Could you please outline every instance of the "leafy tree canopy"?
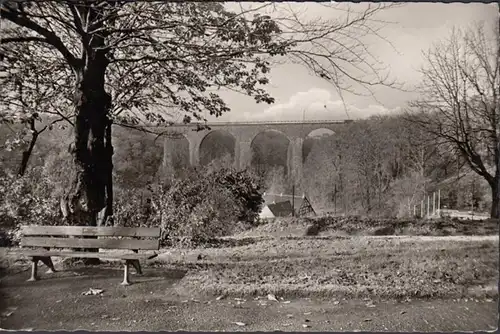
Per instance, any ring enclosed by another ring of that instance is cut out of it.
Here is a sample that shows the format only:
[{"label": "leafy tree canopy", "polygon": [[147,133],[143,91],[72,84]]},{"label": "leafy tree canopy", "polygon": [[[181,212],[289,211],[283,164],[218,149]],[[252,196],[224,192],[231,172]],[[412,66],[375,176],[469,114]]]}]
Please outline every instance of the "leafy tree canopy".
[{"label": "leafy tree canopy", "polygon": [[221,3],[207,2],[172,3],[161,2],[77,1],[2,2],[2,16],[7,23],[3,28],[1,54],[4,74],[0,79],[0,103],[4,111],[0,117],[4,120],[14,121],[40,117],[40,113],[57,116],[56,121],[73,119],[74,84],[79,69],[85,69],[97,53],[104,53],[108,64],[105,73],[105,86],[112,99],[111,112],[114,122],[129,125],[149,124],[164,125],[171,121],[201,120],[205,111],[217,116],[229,110],[227,106],[217,93],[218,89],[230,90],[253,96],[256,102],[272,103],[274,99],[264,89],[273,62],[291,61],[303,64],[338,88],[348,90],[361,87],[367,89],[376,84],[391,84],[383,72],[383,66],[364,45],[362,36],[377,35],[380,27],[373,19],[386,5],[370,5],[364,10],[356,11],[344,5],[323,5],[331,11],[341,13],[334,19],[304,19],[304,14],[290,7],[266,3],[232,12]]}]

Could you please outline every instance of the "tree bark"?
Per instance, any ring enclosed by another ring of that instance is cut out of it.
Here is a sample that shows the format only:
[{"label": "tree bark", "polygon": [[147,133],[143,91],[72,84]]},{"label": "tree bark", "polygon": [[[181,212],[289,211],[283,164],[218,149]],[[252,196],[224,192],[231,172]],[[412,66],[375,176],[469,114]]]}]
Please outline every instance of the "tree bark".
[{"label": "tree bark", "polygon": [[500,187],[499,179],[498,174],[494,181],[490,184],[492,193],[492,201],[490,214],[492,219],[499,219],[500,217],[500,193],[499,195]]},{"label": "tree bark", "polygon": [[[111,177],[112,167],[110,163],[112,151],[112,145],[110,140],[106,140],[106,134],[111,126],[108,114],[110,98],[104,89],[104,74],[106,70],[105,64],[97,62],[97,64],[92,64],[78,75],[75,97],[76,118],[74,130],[75,140],[70,149],[73,159],[74,168],[68,189],[64,196],[64,205],[68,208],[64,210],[67,214],[65,218],[68,225],[87,226],[97,226],[99,222],[105,221],[108,213],[112,212],[112,198]],[[99,217],[99,213],[104,210],[104,214]],[[99,261],[93,259],[93,264]]]},{"label": "tree bark", "polygon": [[101,210],[101,213],[98,222],[98,226],[107,225],[114,225],[113,212],[113,188],[112,175],[113,167],[112,158],[113,154],[112,137],[112,122],[108,119],[107,125],[105,131],[105,154],[103,157],[104,161],[103,163],[105,170],[106,197],[105,208]]},{"label": "tree bark", "polygon": [[20,165],[18,171],[18,176],[22,176],[25,174],[28,164],[30,158],[39,135],[39,132],[36,131],[32,133],[32,135],[28,148],[22,152],[22,157]]},{"label": "tree bark", "polygon": [[[62,211],[67,225],[88,226],[101,226],[112,213],[112,156],[111,127],[112,123],[108,115],[111,107],[111,98],[105,89],[105,75],[109,62],[106,56],[104,37],[94,36],[87,42],[91,45],[85,51],[85,60],[81,67],[74,69],[76,77],[74,100],[76,118],[74,128],[74,142],[70,147],[74,167],[69,186],[62,202]],[[82,8],[82,11],[89,10],[88,17],[96,17],[95,10]],[[93,259],[91,264],[98,263],[99,259]],[[98,249],[88,251],[98,251]]]}]

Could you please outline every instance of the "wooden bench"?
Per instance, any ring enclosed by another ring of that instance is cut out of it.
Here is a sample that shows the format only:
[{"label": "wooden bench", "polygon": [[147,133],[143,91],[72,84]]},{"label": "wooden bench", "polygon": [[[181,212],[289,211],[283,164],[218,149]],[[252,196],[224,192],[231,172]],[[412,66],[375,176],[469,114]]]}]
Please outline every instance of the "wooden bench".
[{"label": "wooden bench", "polygon": [[[48,273],[56,272],[50,257],[116,259],[121,260],[124,264],[124,276],[122,285],[129,285],[129,265],[133,266],[137,274],[142,275],[140,260],[147,260],[157,257],[157,253],[150,254],[139,253],[139,250],[159,250],[160,228],[143,228],[109,227],[65,226],[21,226],[21,249],[13,251],[29,258],[32,262],[31,278],[27,281],[38,281],[37,266],[39,260],[49,268]],[[61,249],[75,248],[82,249],[112,249],[119,250],[128,249],[132,253],[122,254],[60,250],[50,250],[54,249]],[[148,240],[140,240],[136,238],[151,238]]]}]

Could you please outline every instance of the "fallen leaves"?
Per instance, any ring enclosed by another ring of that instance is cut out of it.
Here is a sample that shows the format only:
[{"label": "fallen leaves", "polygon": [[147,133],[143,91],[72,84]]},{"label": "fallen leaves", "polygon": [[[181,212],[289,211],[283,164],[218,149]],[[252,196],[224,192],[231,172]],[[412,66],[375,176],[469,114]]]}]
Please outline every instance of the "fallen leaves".
[{"label": "fallen leaves", "polygon": [[11,316],[17,309],[17,307],[7,307],[7,309],[3,312],[0,314],[1,317],[6,318]]},{"label": "fallen leaves", "polygon": [[373,301],[370,301],[364,305],[368,306],[366,307],[373,308],[377,306],[374,304],[373,305]]},{"label": "fallen leaves", "polygon": [[279,302],[275,295],[273,294],[268,294],[267,297],[268,300],[273,301]]},{"label": "fallen leaves", "polygon": [[233,322],[235,325],[236,323],[236,325],[241,327],[246,326],[246,324],[242,322]]},{"label": "fallen leaves", "polygon": [[88,291],[82,292],[82,295],[100,295],[105,291],[102,289],[98,289],[90,288]]}]

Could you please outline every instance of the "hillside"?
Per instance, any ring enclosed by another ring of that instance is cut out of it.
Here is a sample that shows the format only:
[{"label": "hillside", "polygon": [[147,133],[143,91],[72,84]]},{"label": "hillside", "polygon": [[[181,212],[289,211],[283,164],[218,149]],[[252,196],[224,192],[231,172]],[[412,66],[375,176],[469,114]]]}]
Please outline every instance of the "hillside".
[{"label": "hillside", "polygon": [[[488,212],[491,199],[488,183],[467,168],[448,147],[429,145],[425,134],[418,131],[399,116],[391,117],[374,117],[347,125],[334,135],[305,139],[303,149],[303,176],[295,186],[295,192],[307,194],[317,211],[334,211],[338,213],[388,216],[405,215],[426,196],[441,189],[441,204],[448,208]],[[163,138],[156,139],[150,134],[115,126],[113,132],[115,152],[113,156],[115,183],[117,189],[136,189],[144,187],[174,173],[179,178],[188,165],[188,144],[175,142],[168,146],[174,158],[174,165],[161,168],[163,161]],[[294,182],[288,178],[287,165],[288,138],[265,131],[254,149],[252,165],[264,179],[267,191],[290,193]],[[70,130],[56,128],[46,131],[39,137],[29,167],[60,168],[70,160],[67,148],[71,141]],[[207,164],[212,160],[234,155],[234,139],[214,131],[200,149],[202,164]],[[3,149],[0,153],[0,161],[5,170],[17,171],[21,157],[20,148],[10,152]],[[16,126],[0,125],[0,146],[13,137]]]}]

